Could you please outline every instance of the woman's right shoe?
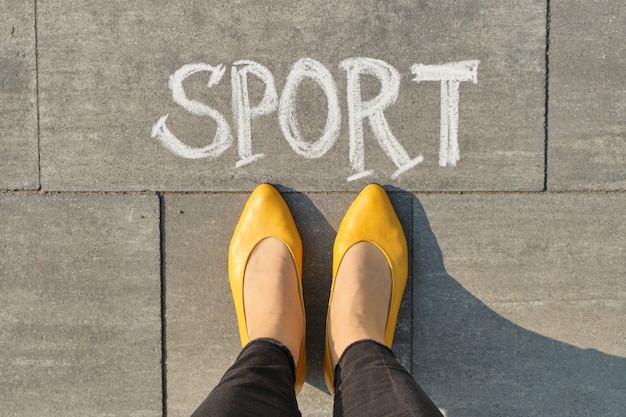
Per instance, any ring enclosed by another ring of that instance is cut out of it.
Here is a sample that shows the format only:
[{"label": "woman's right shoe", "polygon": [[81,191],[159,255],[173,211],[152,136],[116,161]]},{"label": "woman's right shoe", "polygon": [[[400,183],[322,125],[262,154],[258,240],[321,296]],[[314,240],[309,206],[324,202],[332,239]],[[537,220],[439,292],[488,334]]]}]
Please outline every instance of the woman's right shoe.
[{"label": "woman's right shoe", "polygon": [[400,222],[385,190],[379,184],[370,184],[361,191],[348,210],[342,221],[337,233],[333,250],[333,266],[331,290],[328,307],[325,343],[324,374],[327,387],[330,393],[334,396],[334,367],[332,363],[329,346],[328,325],[330,311],[338,270],[344,256],[351,247],[360,242],[369,242],[378,247],[387,260],[391,271],[392,287],[384,338],[385,345],[391,347],[393,340],[397,318],[408,275],[408,252],[406,239]]},{"label": "woman's right shoe", "polygon": [[[302,243],[296,226],[288,206],[278,191],[272,186],[268,184],[261,184],[254,189],[244,208],[231,240],[228,259],[229,279],[238,321],[239,330],[242,347],[249,342],[244,304],[244,274],[250,255],[258,243],[267,238],[275,238],[283,242],[291,253],[296,271],[301,306],[303,317],[303,329],[306,329],[306,324],[302,285]],[[295,390],[297,394],[302,387],[305,379],[306,363],[305,335],[303,335],[299,358],[296,368]]]}]

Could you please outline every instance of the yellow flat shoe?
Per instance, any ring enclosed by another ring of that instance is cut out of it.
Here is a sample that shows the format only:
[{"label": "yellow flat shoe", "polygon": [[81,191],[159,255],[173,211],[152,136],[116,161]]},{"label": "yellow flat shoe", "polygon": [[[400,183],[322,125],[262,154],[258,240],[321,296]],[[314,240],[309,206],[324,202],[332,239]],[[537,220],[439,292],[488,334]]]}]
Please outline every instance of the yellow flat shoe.
[{"label": "yellow flat shoe", "polygon": [[377,246],[387,259],[391,272],[392,283],[391,296],[384,338],[385,343],[388,347],[392,347],[397,318],[408,275],[408,252],[406,239],[401,224],[385,191],[380,185],[370,184],[361,191],[349,208],[341,223],[336,236],[333,251],[333,265],[332,282],[327,315],[327,327],[325,341],[324,373],[326,384],[330,393],[334,395],[334,368],[331,361],[328,334],[328,317],[333,296],[338,269],[345,254],[354,244],[361,242],[369,242]]},{"label": "yellow flat shoe", "polygon": [[[254,189],[245,206],[235,230],[230,244],[228,261],[229,279],[237,315],[240,337],[243,348],[249,341],[247,330],[243,294],[244,275],[249,256],[258,243],[266,238],[272,237],[280,240],[286,245],[292,256],[296,270],[301,304],[303,313],[304,329],[306,329],[306,324],[302,286],[302,243],[295,223],[288,207],[281,195],[274,187],[268,184],[261,184]],[[299,359],[296,365],[296,373],[295,392],[299,392],[303,385],[306,371],[305,337],[303,337]]]}]

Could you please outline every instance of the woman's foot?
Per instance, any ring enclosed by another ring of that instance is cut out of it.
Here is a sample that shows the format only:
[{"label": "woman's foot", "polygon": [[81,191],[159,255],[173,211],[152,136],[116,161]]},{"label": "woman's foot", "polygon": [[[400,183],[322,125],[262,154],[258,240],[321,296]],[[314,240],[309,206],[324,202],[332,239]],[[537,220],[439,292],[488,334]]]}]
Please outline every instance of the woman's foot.
[{"label": "woman's foot", "polygon": [[247,329],[249,340],[260,338],[273,338],[284,344],[290,351],[296,364],[298,364],[304,333],[303,324],[304,320],[298,284],[297,272],[292,255],[287,246],[277,238],[266,238],[259,242],[249,256],[246,266],[244,276],[243,295]]},{"label": "woman's foot", "polygon": [[359,242],[354,245],[345,253],[338,270],[327,324],[328,332],[328,341],[332,365],[335,365],[346,347],[359,340],[370,339],[384,343],[386,325],[388,317],[392,286],[391,271],[386,257],[376,245],[368,242]]}]

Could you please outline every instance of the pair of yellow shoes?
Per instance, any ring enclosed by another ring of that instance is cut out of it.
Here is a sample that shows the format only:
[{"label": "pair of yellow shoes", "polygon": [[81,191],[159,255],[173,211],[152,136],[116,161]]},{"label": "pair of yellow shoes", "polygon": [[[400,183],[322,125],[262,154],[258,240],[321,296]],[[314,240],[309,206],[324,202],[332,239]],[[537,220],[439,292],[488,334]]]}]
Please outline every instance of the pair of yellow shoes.
[{"label": "pair of yellow shoes", "polygon": [[[346,213],[337,233],[333,250],[333,272],[329,306],[330,310],[338,269],[344,255],[355,244],[361,242],[370,242],[376,245],[386,257],[391,271],[392,287],[384,340],[386,345],[391,347],[395,330],[396,322],[408,273],[408,253],[406,239],[399,220],[384,189],[376,184],[370,184],[361,191]],[[301,304],[305,318],[302,285],[302,244],[294,221],[287,205],[278,191],[270,184],[261,184],[254,190],[245,206],[232,238],[229,250],[229,278],[237,315],[242,347],[249,342],[247,331],[243,295],[244,273],[249,256],[257,244],[264,239],[270,237],[277,238],[285,244],[291,253],[296,267]],[[299,361],[296,366],[295,392],[299,392],[303,385],[306,371],[305,337],[303,337]],[[331,362],[327,334],[325,346],[325,381],[330,392],[334,394],[334,370]]]}]

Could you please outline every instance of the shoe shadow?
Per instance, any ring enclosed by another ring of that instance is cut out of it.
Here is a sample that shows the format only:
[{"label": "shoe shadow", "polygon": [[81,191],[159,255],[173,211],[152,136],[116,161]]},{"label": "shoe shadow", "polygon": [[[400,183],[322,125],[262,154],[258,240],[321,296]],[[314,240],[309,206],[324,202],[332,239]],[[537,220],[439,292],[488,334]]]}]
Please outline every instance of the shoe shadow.
[{"label": "shoe shadow", "polygon": [[[337,228],[356,193],[351,193],[314,196],[306,195],[277,184],[278,189],[282,192],[297,225],[303,244],[303,285],[307,322],[307,372],[306,383],[328,394],[325,383],[323,371],[325,340],[325,324],[332,277],[332,251]],[[393,348],[397,358],[408,370],[411,366],[411,351],[412,329],[411,323],[412,309],[412,291],[411,274],[409,276],[398,318]],[[411,245],[412,224],[411,195],[392,193],[390,197],[404,229],[411,257],[413,252]]]},{"label": "shoe shadow", "polygon": [[327,392],[323,373],[325,338],[325,328],[326,316],[332,278],[332,250],[336,231],[308,196],[301,193],[294,192],[287,194],[283,194],[297,225],[302,240],[304,257],[303,258],[303,288],[307,322],[306,338],[307,354],[307,383],[322,391]]},{"label": "shoe shadow", "polygon": [[445,270],[444,258],[423,206],[415,196],[397,189],[390,189],[409,196],[413,202],[414,290],[413,315],[413,375],[438,406],[445,410],[447,417],[526,416],[561,416],[574,417],[593,416],[616,417],[625,415],[626,405],[626,358],[611,355],[592,349],[583,349],[530,331],[519,326],[495,312],[468,291]]},{"label": "shoe shadow", "polygon": [[[574,346],[523,328],[497,313],[462,286],[445,268],[443,255],[424,208],[416,196],[395,187],[385,186],[405,230],[410,250],[410,273],[397,326],[393,349],[399,359],[413,374],[418,382],[448,417],[525,416],[560,416],[575,417],[592,416],[614,417],[623,416],[626,408],[626,358]],[[323,359],[326,312],[332,273],[332,247],[339,222],[356,193],[324,195],[304,194],[282,187],[282,192],[293,214],[302,238],[305,257],[303,261],[303,282],[307,315],[307,384],[327,393],[323,375]]]}]

